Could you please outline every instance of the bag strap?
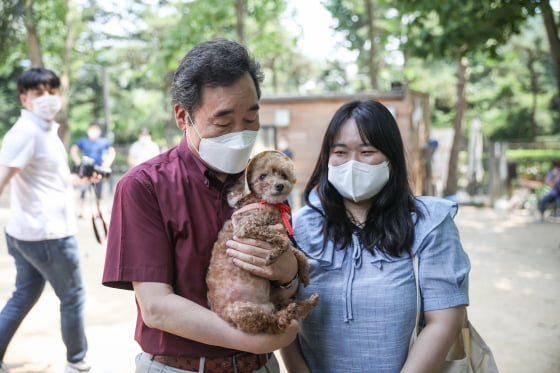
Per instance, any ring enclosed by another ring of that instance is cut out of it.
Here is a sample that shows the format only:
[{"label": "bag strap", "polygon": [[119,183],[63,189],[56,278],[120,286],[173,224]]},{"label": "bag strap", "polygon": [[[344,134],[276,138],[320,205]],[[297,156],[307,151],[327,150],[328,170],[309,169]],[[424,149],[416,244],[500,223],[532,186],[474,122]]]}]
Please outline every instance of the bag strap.
[{"label": "bag strap", "polygon": [[[411,350],[413,345],[417,338],[420,326],[421,306],[421,295],[419,283],[419,263],[418,256],[414,255],[412,258],[413,270],[415,278],[416,289],[417,307],[415,326],[409,343],[409,351]],[[470,331],[468,321],[468,317],[465,309],[465,312],[462,329],[461,330],[461,336],[456,340],[455,345],[459,342],[459,346],[451,346],[453,351],[453,347],[457,347],[463,351],[462,353],[466,354],[470,360],[472,356],[471,351]],[[461,356],[456,358],[462,358]]]},{"label": "bag strap", "polygon": [[419,282],[419,263],[417,255],[413,255],[413,265],[416,287],[416,307],[417,305],[416,320],[415,327],[416,335],[418,334],[417,332],[419,327],[421,312],[421,298]]},{"label": "bag strap", "polygon": [[416,318],[415,325],[409,344],[409,351],[410,351],[418,335],[421,313],[421,298],[419,282],[419,263],[417,255],[414,255],[412,258],[415,281],[416,287]]},{"label": "bag strap", "polygon": [[[471,338],[470,329],[468,326],[464,326],[461,330],[463,341],[463,346],[466,356],[468,357],[472,365],[472,357],[471,342]],[[465,319],[466,321],[467,320],[467,316],[465,314]],[[469,322],[465,321],[465,323]]]},{"label": "bag strap", "polygon": [[[100,205],[100,201],[95,190],[95,185],[92,183],[90,183],[90,190],[95,198],[95,208],[92,202],[92,211],[96,210],[98,214],[92,213],[91,218],[93,229],[96,239],[99,244],[103,244],[103,240],[107,238],[108,232],[107,224],[103,216]],[[97,220],[100,220],[101,222],[104,234],[104,237],[101,236],[98,226]]]}]

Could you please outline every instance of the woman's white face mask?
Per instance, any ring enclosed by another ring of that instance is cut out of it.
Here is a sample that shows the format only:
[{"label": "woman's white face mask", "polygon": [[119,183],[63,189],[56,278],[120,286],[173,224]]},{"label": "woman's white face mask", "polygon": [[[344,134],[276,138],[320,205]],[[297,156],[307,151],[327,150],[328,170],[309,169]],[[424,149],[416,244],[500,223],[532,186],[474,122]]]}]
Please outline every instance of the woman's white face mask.
[{"label": "woman's white face mask", "polygon": [[375,165],[371,165],[353,160],[352,160],[337,166],[329,166],[328,173],[328,180],[344,198],[357,202],[369,199],[375,196],[388,182],[390,173],[387,161]]},{"label": "woman's white face mask", "polygon": [[247,165],[249,159],[254,145],[256,141],[257,131],[253,131],[247,130],[239,132],[234,132],[212,138],[202,138],[189,115],[188,117],[190,122],[200,139],[198,151],[200,157],[209,167],[218,171],[230,174],[235,174],[244,170]]}]

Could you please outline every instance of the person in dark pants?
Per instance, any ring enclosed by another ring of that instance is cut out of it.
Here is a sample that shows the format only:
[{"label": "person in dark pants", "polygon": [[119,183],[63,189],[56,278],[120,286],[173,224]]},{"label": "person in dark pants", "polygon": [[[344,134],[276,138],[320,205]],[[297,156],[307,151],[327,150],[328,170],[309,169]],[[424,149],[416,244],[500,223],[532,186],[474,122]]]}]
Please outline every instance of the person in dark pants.
[{"label": "person in dark pants", "polygon": [[554,214],[556,214],[558,209],[560,206],[560,161],[554,161],[551,170],[549,170],[545,176],[545,184],[552,188],[546,194],[539,199],[538,204],[538,208],[540,215],[540,221],[544,221],[544,217],[546,208],[549,203],[554,203]]},{"label": "person in dark pants", "polygon": [[[87,157],[88,161],[92,162],[94,166],[99,166],[105,169],[110,169],[116,155],[116,151],[107,139],[102,136],[102,130],[101,125],[95,121],[88,126],[87,135],[79,139],[77,143],[70,148],[70,154],[76,166],[79,168],[84,161],[83,157]],[[103,184],[103,180],[93,184],[86,184],[81,186],[78,210],[78,216],[83,217],[85,199],[88,188],[93,187],[95,194],[98,211],[101,206]]]}]

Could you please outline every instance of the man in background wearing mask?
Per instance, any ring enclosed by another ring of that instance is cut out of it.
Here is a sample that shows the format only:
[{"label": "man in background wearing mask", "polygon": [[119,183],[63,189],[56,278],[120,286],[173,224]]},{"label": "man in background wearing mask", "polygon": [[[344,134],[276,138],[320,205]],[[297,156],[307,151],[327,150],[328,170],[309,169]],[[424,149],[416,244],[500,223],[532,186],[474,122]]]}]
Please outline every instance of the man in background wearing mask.
[{"label": "man in background wearing mask", "polygon": [[66,373],[88,372],[91,368],[84,361],[87,349],[83,315],[85,296],[79,262],[78,248],[75,236],[77,229],[73,200],[66,198],[73,193],[71,174],[69,169],[66,150],[57,133],[59,126],[53,119],[61,107],[59,90],[60,80],[52,71],[42,68],[34,68],[24,72],[17,81],[23,108],[19,119],[4,137],[0,151],[0,194],[9,182],[11,187],[10,218],[5,228],[8,252],[14,259],[16,267],[16,289],[0,313],[0,373],[8,373],[8,368],[2,361],[10,341],[23,320],[42,294],[46,281],[50,283],[60,301],[61,332],[67,349]]},{"label": "man in background wearing mask", "polygon": [[[71,147],[70,154],[74,163],[78,168],[83,161],[84,156],[94,160],[94,165],[106,168],[110,168],[115,158],[116,152],[114,148],[106,138],[102,137],[102,130],[99,122],[92,122],[87,131],[87,136],[80,138],[76,144]],[[90,186],[89,183],[81,186],[80,197],[80,203],[78,209],[78,216],[82,217],[83,215],[86,192]],[[103,180],[92,185],[95,192],[98,212],[101,207],[101,203],[103,186]]]},{"label": "man in background wearing mask", "polygon": [[152,139],[150,131],[148,128],[142,128],[139,135],[138,140],[134,142],[131,146],[129,150],[128,159],[128,163],[131,168],[147,160],[152,158],[160,153],[159,147]]},{"label": "man in background wearing mask", "polygon": [[[175,371],[218,373],[279,372],[278,363],[271,352],[290,343],[296,336],[299,325],[295,320],[284,334],[247,334],[233,327],[209,309],[205,279],[213,245],[224,222],[231,217],[232,211],[225,198],[229,187],[241,180],[259,129],[259,103],[262,74],[260,67],[243,46],[235,42],[220,39],[196,45],[183,59],[175,73],[172,85],[173,108],[176,124],[184,133],[179,145],[145,162],[126,173],[117,185],[109,230],[103,282],[107,286],[134,290],[138,308],[135,338],[143,350],[136,360],[136,373],[168,369]],[[265,267],[265,258],[270,245],[260,240],[228,241],[235,254],[234,263],[256,275],[270,280],[283,289],[284,296],[291,297],[296,289],[297,264],[292,252],[287,252],[271,265]]]}]

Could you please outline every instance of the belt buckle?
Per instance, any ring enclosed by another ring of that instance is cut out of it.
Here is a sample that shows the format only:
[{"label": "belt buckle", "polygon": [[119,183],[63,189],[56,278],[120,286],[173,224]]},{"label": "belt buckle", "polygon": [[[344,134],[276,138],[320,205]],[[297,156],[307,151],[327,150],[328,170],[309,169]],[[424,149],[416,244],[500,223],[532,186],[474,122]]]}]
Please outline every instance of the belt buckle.
[{"label": "belt buckle", "polygon": [[242,352],[237,354],[236,354],[231,357],[233,365],[234,371],[236,373],[243,372],[239,370],[244,368],[243,363],[241,367],[238,366],[238,360],[244,357],[249,356],[253,357],[253,364],[257,363],[256,366],[251,368],[251,371],[259,369],[267,363],[268,359],[268,354],[253,354],[246,352]]},{"label": "belt buckle", "polygon": [[235,373],[238,373],[237,363],[237,359],[238,355],[242,355],[240,354],[236,354],[232,356],[232,361],[233,369]]},{"label": "belt buckle", "polygon": [[238,370],[237,359],[247,355],[249,354],[246,352],[240,352],[242,353],[235,354],[230,358],[232,358],[233,368],[235,373],[238,373]]}]

